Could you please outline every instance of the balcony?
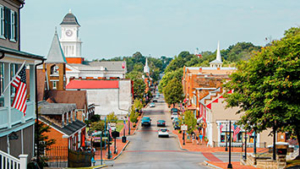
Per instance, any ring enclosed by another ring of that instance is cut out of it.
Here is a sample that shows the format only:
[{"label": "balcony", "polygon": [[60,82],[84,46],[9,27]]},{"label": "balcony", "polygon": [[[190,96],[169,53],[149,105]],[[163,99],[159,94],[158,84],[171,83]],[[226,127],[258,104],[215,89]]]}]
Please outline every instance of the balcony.
[{"label": "balcony", "polygon": [[9,127],[19,123],[26,123],[26,121],[31,119],[35,119],[35,104],[32,102],[27,102],[27,107],[26,116],[23,115],[23,113],[14,108],[11,108],[11,116],[9,120],[9,114],[8,107],[4,107],[0,108],[0,129],[6,128],[10,128]]}]

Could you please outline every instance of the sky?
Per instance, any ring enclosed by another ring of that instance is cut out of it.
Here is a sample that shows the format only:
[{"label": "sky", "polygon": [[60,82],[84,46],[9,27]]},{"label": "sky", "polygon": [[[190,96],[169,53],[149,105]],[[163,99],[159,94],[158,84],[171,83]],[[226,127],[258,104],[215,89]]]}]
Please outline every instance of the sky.
[{"label": "sky", "polygon": [[195,49],[199,47],[199,51],[215,51],[219,40],[221,49],[225,49],[238,42],[250,42],[256,45],[264,45],[271,40],[283,38],[284,31],[292,27],[300,26],[300,4],[299,0],[226,0],[52,0],[48,1],[44,0],[26,0],[24,6],[21,10],[21,50],[47,57],[56,26],[60,37],[60,24],[70,8],[81,26],[79,35],[82,41],[82,56],[87,60],[117,57],[120,56],[130,56],[137,51],[141,52],[144,56],[158,57],[162,56],[173,57],[183,51],[187,51],[194,53]]}]

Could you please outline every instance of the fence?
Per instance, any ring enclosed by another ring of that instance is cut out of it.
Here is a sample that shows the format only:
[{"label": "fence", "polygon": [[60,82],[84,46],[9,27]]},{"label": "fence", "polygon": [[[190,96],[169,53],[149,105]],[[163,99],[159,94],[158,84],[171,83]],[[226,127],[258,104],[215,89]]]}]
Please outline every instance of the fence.
[{"label": "fence", "polygon": [[[213,140],[213,147],[226,147],[226,142],[214,142]],[[233,147],[245,147],[244,142],[232,142],[231,145]],[[257,144],[256,142],[256,147],[259,148],[266,148],[267,144],[266,146],[266,142],[258,142]],[[254,143],[247,143],[247,147],[254,147]],[[227,142],[227,147],[229,147],[229,142]]]},{"label": "fence", "polygon": [[43,156],[45,159],[49,167],[68,167],[68,147],[66,146],[53,146],[49,148],[45,151],[45,152]]},{"label": "fence", "polygon": [[19,155],[19,157],[20,159],[14,157],[2,151],[0,151],[0,168],[3,169],[26,169],[27,167],[27,159],[28,155],[24,155],[24,154]]}]

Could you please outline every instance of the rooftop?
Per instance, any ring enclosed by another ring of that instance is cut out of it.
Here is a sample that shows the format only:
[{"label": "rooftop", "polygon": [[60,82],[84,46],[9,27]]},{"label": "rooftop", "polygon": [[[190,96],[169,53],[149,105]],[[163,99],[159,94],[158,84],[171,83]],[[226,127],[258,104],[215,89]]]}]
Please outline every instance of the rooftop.
[{"label": "rooftop", "polygon": [[80,26],[78,22],[76,17],[73,15],[71,11],[69,11],[69,13],[65,15],[64,19],[63,20],[60,25],[76,25]]},{"label": "rooftop", "polygon": [[40,101],[39,103],[38,101],[39,112],[40,114],[45,115],[60,115],[67,112],[72,111],[75,109],[76,109],[76,104],[72,104],[58,103],[49,103],[46,101]]},{"label": "rooftop", "polygon": [[66,87],[66,89],[110,89],[119,88],[119,81],[117,80],[71,80]]}]

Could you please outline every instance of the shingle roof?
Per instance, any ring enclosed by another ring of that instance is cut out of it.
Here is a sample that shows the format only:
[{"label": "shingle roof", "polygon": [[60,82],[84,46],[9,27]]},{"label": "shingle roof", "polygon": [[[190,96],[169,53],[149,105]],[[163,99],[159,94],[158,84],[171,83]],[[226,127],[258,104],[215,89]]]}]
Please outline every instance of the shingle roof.
[{"label": "shingle roof", "polygon": [[60,25],[76,25],[80,26],[78,22],[76,17],[70,12],[67,14],[66,14],[63,20]]},{"label": "shingle roof", "polygon": [[49,103],[45,101],[40,101],[38,104],[39,109],[39,113],[43,115],[59,115],[67,112],[72,111],[75,109],[76,109],[76,104],[72,104],[56,103]]},{"label": "shingle roof", "polygon": [[74,121],[63,127],[61,127],[57,125],[56,124],[49,121],[42,117],[40,117],[38,118],[45,122],[49,124],[50,124],[50,126],[64,133],[69,136],[75,133],[80,129],[86,126],[87,125],[83,122],[79,120]]},{"label": "shingle roof", "polygon": [[61,47],[57,33],[57,31],[55,31],[55,32],[50,49],[48,54],[47,59],[45,62],[46,63],[67,63],[67,62]]},{"label": "shingle roof", "polygon": [[86,91],[64,91],[52,90],[48,92],[48,96],[53,99],[58,103],[75,103],[78,110],[79,109],[85,109],[83,108],[87,107],[87,98]]},{"label": "shingle roof", "polygon": [[119,86],[119,84],[117,80],[71,80],[66,87],[66,89],[109,89],[118,88]]}]

